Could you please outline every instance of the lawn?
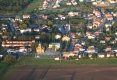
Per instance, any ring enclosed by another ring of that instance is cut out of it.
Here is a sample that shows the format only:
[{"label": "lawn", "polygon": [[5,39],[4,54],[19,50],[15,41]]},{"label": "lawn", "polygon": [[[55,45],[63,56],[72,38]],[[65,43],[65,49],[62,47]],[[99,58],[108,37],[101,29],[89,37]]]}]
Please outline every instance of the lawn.
[{"label": "lawn", "polygon": [[0,77],[0,80],[3,80],[10,74],[15,70],[19,67],[18,66],[14,66],[8,70],[5,74]]},{"label": "lawn", "polygon": [[9,65],[7,63],[1,62],[0,63],[0,73],[7,68],[8,68]]},{"label": "lawn", "polygon": [[62,65],[67,64],[72,64],[70,65],[75,64],[79,64],[77,65],[84,64],[101,64],[99,65],[106,64],[117,64],[117,58],[113,58],[103,59],[96,58],[98,59],[94,59],[90,60],[92,59],[87,59],[73,60],[61,60],[55,61],[53,56],[42,56],[39,58],[21,58],[20,62],[19,60],[18,63],[15,65],[41,65],[39,64],[43,65],[43,64],[47,65],[45,64],[50,65],[59,65],[64,64]]}]

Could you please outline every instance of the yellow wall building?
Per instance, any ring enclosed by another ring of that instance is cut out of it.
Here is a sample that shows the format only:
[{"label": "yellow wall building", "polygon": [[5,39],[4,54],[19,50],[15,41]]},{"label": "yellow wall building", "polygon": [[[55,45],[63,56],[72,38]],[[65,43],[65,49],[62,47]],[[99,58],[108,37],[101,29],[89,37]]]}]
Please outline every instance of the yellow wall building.
[{"label": "yellow wall building", "polygon": [[43,49],[40,43],[39,44],[37,48],[36,47],[36,52],[40,54],[43,54],[44,52],[44,47]]}]

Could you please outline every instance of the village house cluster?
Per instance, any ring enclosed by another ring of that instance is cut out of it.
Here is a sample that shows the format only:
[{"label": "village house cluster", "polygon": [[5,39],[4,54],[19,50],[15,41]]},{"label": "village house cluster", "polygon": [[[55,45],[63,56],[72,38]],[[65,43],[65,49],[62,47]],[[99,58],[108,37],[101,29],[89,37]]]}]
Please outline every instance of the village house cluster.
[{"label": "village house cluster", "polygon": [[[117,2],[117,0],[78,0],[80,1],[72,0],[64,0],[64,1],[68,7],[69,6],[74,5],[74,6],[78,4],[78,2],[92,2],[93,5],[98,6],[110,6],[112,4]],[[53,0],[55,1],[51,0],[44,0],[43,4],[40,8],[39,6],[39,10],[42,10],[52,8],[56,8],[60,7],[60,2],[61,4],[62,0]]]},{"label": "village house cluster", "polygon": [[[92,13],[84,13],[77,11],[71,11],[66,15],[61,13],[54,15],[56,14],[51,14],[51,15],[54,19],[55,20],[64,20],[68,18],[69,17],[83,17],[86,21],[87,19],[87,24],[85,24],[85,26],[87,29],[85,34],[84,37],[83,35],[84,39],[78,39],[77,40],[76,35],[78,36],[82,35],[81,32],[77,32],[75,33],[70,31],[70,27],[71,25],[69,23],[65,24],[61,24],[57,25],[59,30],[62,32],[62,28],[64,28],[66,31],[68,33],[63,35],[63,36],[59,33],[55,34],[55,38],[57,39],[61,39],[63,41],[70,41],[70,44],[73,44],[72,47],[71,51],[67,51],[63,52],[63,56],[66,57],[77,55],[78,56],[82,53],[86,53],[90,54],[94,53],[98,54],[99,52],[101,56],[101,53],[98,47],[92,44],[93,45],[86,46],[87,40],[91,40],[94,39],[96,43],[97,42],[98,42],[102,45],[106,44],[107,40],[111,44],[113,45],[117,43],[117,32],[115,31],[114,33],[115,37],[106,35],[101,40],[99,37],[100,34],[105,34],[104,29],[106,32],[111,30],[112,27],[113,29],[113,24],[116,22],[117,18],[117,12],[105,12],[105,9],[94,9],[93,8]],[[29,14],[25,14],[21,16],[17,16],[13,19],[14,18],[7,18],[11,21],[10,26],[12,31],[12,27],[14,30],[15,28],[14,33],[20,34],[23,34],[27,32],[31,33],[32,32],[38,32],[38,33],[42,31],[43,29],[47,29],[49,31],[51,30],[50,26],[46,25],[48,24],[44,24],[41,26],[35,26],[35,25],[30,27],[30,24],[29,27],[24,29],[20,29],[18,24],[17,21],[23,22],[22,21],[27,18],[29,19],[36,19],[47,20],[49,17],[49,15],[45,14],[38,14],[37,13],[36,18]],[[34,35],[34,39],[32,40],[7,40],[7,37],[9,36],[3,35],[2,34],[2,33],[8,30],[8,27],[5,23],[4,25],[3,23],[2,28],[0,32],[0,35],[2,35],[3,40],[1,45],[3,46],[1,47],[14,47],[16,46],[22,48],[18,51],[22,52],[27,50],[26,49],[25,46],[31,46],[31,44],[35,43],[35,40],[40,38],[40,35]],[[110,45],[107,45],[103,50],[102,54],[104,54],[104,55],[108,53],[115,54],[117,53],[117,47],[114,47]],[[48,47],[48,48],[52,48],[54,44],[54,48],[55,54],[57,50],[59,50],[61,43],[59,42],[57,43],[51,42]],[[37,52],[42,53],[46,52],[42,46],[40,44],[36,49]],[[8,49],[8,53],[9,52],[15,51],[12,49]],[[76,41],[74,44],[73,39],[76,39]],[[16,36],[12,37],[15,39]],[[74,2],[74,0],[71,1]],[[92,31],[93,30],[95,31]],[[18,33],[17,32],[18,30]],[[98,38],[100,39],[97,39]]]}]

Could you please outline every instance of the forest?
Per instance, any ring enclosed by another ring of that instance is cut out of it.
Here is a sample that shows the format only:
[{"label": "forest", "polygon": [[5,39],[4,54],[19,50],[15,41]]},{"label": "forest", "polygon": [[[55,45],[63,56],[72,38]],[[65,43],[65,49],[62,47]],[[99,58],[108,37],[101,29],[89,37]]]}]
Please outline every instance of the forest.
[{"label": "forest", "polygon": [[20,11],[29,5],[33,0],[0,0],[0,13],[16,13]]}]

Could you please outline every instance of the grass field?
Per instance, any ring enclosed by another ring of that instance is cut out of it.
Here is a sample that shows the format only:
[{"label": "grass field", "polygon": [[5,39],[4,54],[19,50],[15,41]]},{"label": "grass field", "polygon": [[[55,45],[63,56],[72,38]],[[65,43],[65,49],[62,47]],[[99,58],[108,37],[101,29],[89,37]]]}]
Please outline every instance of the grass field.
[{"label": "grass field", "polygon": [[7,63],[1,62],[0,63],[0,73],[4,70],[9,66]]},{"label": "grass field", "polygon": [[30,13],[37,7],[41,5],[42,5],[42,4],[44,0],[33,0],[33,2],[26,7],[26,8],[19,12],[19,14],[23,12],[24,13]]},{"label": "grass field", "polygon": [[8,70],[4,75],[0,76],[0,80],[3,80],[10,74],[15,70],[19,67],[18,66],[14,66]]},{"label": "grass field", "polygon": [[45,64],[50,65],[57,65],[55,64],[59,65],[64,64],[62,65],[67,64],[72,64],[70,65],[75,64],[101,64],[99,65],[104,64],[117,64],[117,58],[113,58],[103,59],[96,58],[98,59],[86,59],[72,60],[63,60],[59,61],[61,60],[55,61],[53,56],[42,56],[39,58],[24,58],[22,57],[20,61],[18,61],[16,65],[41,65],[39,64],[43,65],[43,64],[47,65]]}]

